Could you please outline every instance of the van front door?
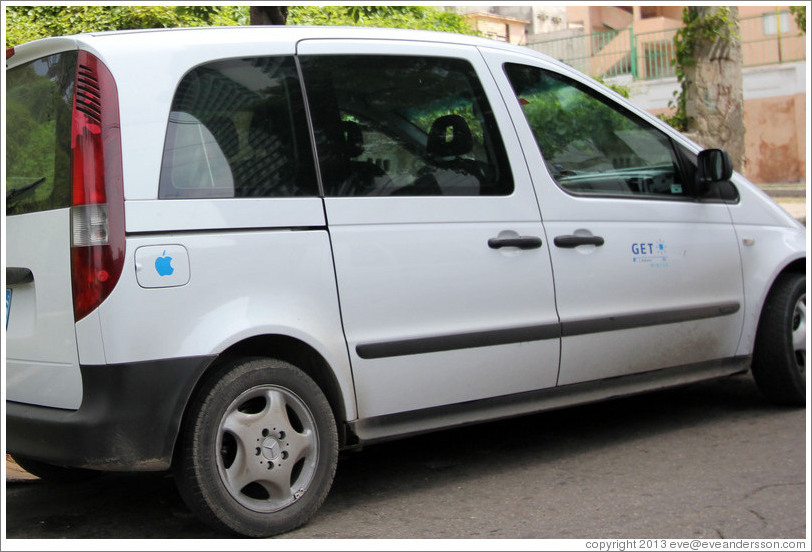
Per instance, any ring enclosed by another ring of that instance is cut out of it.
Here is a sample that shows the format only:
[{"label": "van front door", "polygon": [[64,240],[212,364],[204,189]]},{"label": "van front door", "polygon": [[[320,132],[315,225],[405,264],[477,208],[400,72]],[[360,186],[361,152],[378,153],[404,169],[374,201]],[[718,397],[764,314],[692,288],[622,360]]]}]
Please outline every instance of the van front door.
[{"label": "van front door", "polygon": [[734,358],[744,318],[742,274],[737,240],[726,202],[737,200],[731,183],[715,188],[715,196],[701,196],[694,183],[696,155],[635,108],[599,91],[580,76],[528,56],[525,64],[495,51],[486,54],[506,96],[524,147],[539,198],[544,224],[550,238],[558,309],[562,326],[561,385],[668,368],[713,370],[716,365],[741,361]]}]

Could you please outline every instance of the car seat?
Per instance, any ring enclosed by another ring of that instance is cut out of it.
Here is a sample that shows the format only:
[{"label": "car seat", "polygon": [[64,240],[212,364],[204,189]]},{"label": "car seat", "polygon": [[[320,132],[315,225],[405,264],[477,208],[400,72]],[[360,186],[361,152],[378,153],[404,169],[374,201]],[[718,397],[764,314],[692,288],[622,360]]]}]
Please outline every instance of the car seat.
[{"label": "car seat", "polygon": [[474,143],[471,130],[464,118],[456,114],[449,114],[437,118],[432,124],[427,137],[426,151],[431,165],[430,171],[434,176],[444,195],[480,195],[483,175],[480,163],[472,158],[463,157],[472,152]]}]

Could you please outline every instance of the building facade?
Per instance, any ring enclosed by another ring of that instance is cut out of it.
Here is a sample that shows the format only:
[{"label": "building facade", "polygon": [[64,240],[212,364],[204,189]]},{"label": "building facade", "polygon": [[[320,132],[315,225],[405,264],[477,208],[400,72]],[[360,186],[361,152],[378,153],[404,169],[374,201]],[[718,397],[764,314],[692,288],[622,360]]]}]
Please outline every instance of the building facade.
[{"label": "building facade", "polygon": [[[450,8],[464,14],[482,30],[486,21],[495,22],[502,18],[495,28],[510,23],[509,42],[521,44],[560,60],[591,76],[629,86],[631,100],[654,114],[668,113],[678,86],[672,62],[674,55],[674,34],[682,25],[683,6],[558,6],[536,4],[520,6],[457,6]],[[807,154],[807,36],[800,32],[787,6],[758,6],[744,5],[738,7],[739,30],[742,45],[744,114],[746,131],[744,174],[753,181],[761,183],[802,181],[806,179]],[[495,32],[482,31],[493,39],[504,40],[507,31]],[[525,26],[522,32],[518,27],[519,20]]]}]

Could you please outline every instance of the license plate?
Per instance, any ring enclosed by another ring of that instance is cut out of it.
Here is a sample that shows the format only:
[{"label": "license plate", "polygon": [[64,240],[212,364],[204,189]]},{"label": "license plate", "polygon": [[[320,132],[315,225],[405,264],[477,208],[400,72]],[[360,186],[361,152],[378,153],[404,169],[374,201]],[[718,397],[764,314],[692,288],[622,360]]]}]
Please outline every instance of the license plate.
[{"label": "license plate", "polygon": [[10,312],[11,303],[12,297],[12,289],[7,287],[6,294],[6,329],[7,329]]}]

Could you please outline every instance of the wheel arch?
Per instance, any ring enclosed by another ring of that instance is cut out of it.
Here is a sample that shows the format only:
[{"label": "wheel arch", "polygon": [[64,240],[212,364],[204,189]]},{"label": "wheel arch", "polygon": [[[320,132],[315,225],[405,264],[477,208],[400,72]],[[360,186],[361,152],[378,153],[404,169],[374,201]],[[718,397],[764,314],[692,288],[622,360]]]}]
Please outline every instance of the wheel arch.
[{"label": "wheel arch", "polygon": [[233,344],[219,354],[200,376],[194,386],[185,405],[179,430],[175,438],[175,445],[173,449],[173,463],[178,451],[178,442],[187,423],[189,409],[203,386],[211,377],[215,377],[225,364],[237,358],[254,357],[270,357],[287,362],[297,367],[314,380],[321,389],[330,405],[336,424],[340,447],[355,445],[355,437],[347,428],[347,412],[344,393],[334,372],[323,356],[310,345],[298,339],[283,335],[257,335]]},{"label": "wheel arch", "polygon": [[801,258],[794,259],[781,269],[776,272],[770,282],[769,286],[766,287],[760,302],[758,311],[759,315],[759,324],[764,309],[768,299],[775,288],[777,282],[784,274],[793,273],[802,275],[806,275],[806,257],[799,257]]},{"label": "wheel arch", "polygon": [[781,274],[788,272],[794,272],[802,274],[806,274],[806,257],[802,257],[793,261],[781,271]]},{"label": "wheel arch", "polygon": [[801,257],[791,261],[785,266],[774,274],[770,282],[769,286],[766,286],[759,305],[759,320],[769,297],[775,288],[777,281],[784,275],[790,273],[805,275],[806,273],[806,257]]},{"label": "wheel arch", "polygon": [[805,346],[798,343],[798,335],[805,334],[806,321],[805,308],[798,305],[806,302],[805,263],[795,261],[780,271],[769,287],[760,311],[753,352],[751,371],[758,387],[768,400],[776,404],[786,406],[802,406],[806,403],[805,380]]},{"label": "wheel arch", "polygon": [[772,235],[767,235],[761,251],[756,255],[746,252],[748,248],[744,248],[742,257],[744,278],[745,320],[736,354],[744,356],[752,356],[757,332],[767,300],[775,288],[777,281],[785,274],[805,274],[807,260],[804,248],[805,237],[790,233],[777,232]]}]

